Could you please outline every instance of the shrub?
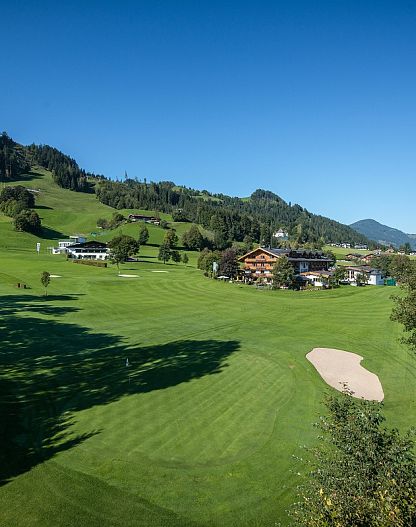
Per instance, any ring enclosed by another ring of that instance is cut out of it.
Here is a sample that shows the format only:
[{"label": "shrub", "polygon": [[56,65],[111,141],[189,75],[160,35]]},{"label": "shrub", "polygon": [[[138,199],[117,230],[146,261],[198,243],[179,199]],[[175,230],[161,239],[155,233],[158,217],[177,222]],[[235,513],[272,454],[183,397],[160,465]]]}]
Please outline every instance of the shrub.
[{"label": "shrub", "polygon": [[73,262],[73,263],[91,266],[99,267],[103,268],[107,268],[107,262],[102,261],[98,260],[75,259],[74,259]]}]

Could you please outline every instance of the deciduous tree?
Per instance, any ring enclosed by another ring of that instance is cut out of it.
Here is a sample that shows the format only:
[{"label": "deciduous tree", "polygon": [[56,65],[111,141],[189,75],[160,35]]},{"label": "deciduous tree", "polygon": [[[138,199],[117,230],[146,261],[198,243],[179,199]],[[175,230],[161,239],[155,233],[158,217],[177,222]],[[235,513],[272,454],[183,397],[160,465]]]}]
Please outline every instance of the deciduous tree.
[{"label": "deciduous tree", "polygon": [[46,271],[45,271],[43,272],[42,272],[40,280],[42,285],[45,289],[45,296],[47,296],[47,288],[50,282],[50,273]]},{"label": "deciduous tree", "polygon": [[139,231],[138,241],[140,245],[146,245],[149,239],[149,232],[147,227],[145,223],[143,223]]},{"label": "deciduous tree", "polygon": [[16,230],[19,231],[29,232],[35,234],[40,232],[41,228],[41,221],[38,214],[32,210],[23,210],[17,214],[15,218],[14,223]]},{"label": "deciduous tree", "polygon": [[158,258],[161,262],[162,260],[164,264],[171,258],[171,249],[170,245],[165,243],[161,244],[159,248]]},{"label": "deciduous tree", "polygon": [[384,418],[381,404],[355,399],[348,392],[340,395],[328,397],[326,402],[327,414],[321,418],[317,426],[320,434],[318,446],[310,450],[306,458],[311,460],[307,466],[306,483],[300,487],[299,498],[292,510],[292,517],[296,526],[303,527],[408,527],[416,525],[416,466],[414,432],[401,435],[397,430],[384,427]]},{"label": "deciduous tree", "polygon": [[273,267],[272,272],[272,278],[273,288],[289,287],[293,284],[294,278],[294,269],[287,256],[283,255],[277,259]]},{"label": "deciduous tree", "polygon": [[112,239],[108,244],[110,251],[110,258],[112,262],[116,264],[119,272],[120,272],[120,264],[125,262],[128,258],[138,254],[140,248],[140,244],[133,237],[126,235],[120,234]]}]

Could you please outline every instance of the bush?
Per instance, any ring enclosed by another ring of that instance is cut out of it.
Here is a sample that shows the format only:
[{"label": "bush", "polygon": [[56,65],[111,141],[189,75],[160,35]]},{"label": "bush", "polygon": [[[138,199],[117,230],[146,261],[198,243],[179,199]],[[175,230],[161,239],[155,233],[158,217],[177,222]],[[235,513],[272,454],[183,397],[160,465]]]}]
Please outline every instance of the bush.
[{"label": "bush", "polygon": [[18,213],[14,221],[14,224],[17,231],[25,232],[36,233],[40,232],[41,228],[41,221],[38,215],[35,211],[31,210],[23,210]]},{"label": "bush", "polygon": [[99,267],[103,268],[107,268],[107,262],[102,261],[98,260],[75,259],[74,259],[73,262],[73,263],[91,266]]}]

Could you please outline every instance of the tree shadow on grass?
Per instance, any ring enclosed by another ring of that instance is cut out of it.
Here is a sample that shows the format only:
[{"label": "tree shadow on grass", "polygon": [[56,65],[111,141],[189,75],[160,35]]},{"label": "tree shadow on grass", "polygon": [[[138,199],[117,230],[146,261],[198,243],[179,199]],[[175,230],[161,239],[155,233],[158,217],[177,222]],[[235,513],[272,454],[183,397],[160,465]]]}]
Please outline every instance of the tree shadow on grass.
[{"label": "tree shadow on grass", "polygon": [[61,232],[46,226],[42,226],[40,236],[42,239],[51,240],[57,240],[67,238],[68,236]]},{"label": "tree shadow on grass", "polygon": [[[227,365],[226,359],[240,347],[238,341],[202,340],[182,340],[156,346],[139,347],[126,345],[121,337],[104,333],[93,333],[88,328],[58,320],[61,315],[77,309],[72,306],[53,305],[58,300],[48,296],[41,305],[38,297],[27,295],[0,296],[0,336],[0,415],[4,424],[0,433],[0,484],[6,483],[13,477],[62,451],[77,445],[100,431],[94,430],[83,435],[74,436],[69,430],[73,412],[113,402],[126,395],[163,389],[207,375],[220,373]],[[50,319],[40,318],[46,315],[55,317]],[[125,366],[127,357],[131,366]],[[59,301],[63,301],[65,297],[58,297]]]}]

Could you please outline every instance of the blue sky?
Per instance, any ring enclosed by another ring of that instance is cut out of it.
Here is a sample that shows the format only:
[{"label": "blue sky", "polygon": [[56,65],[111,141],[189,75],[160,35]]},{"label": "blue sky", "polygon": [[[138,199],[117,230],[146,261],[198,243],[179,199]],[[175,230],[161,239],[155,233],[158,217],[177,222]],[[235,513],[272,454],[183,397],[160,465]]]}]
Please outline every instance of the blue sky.
[{"label": "blue sky", "polygon": [[180,184],[244,197],[257,188],[271,189],[286,200],[346,223],[370,217],[409,232],[416,232],[414,209],[416,161],[416,3],[412,1],[259,1],[164,1],[12,2],[0,1],[2,23],[2,49],[0,73],[0,127],[21,143],[47,143],[75,157],[82,167],[112,177],[135,176],[149,180],[172,180]]}]

